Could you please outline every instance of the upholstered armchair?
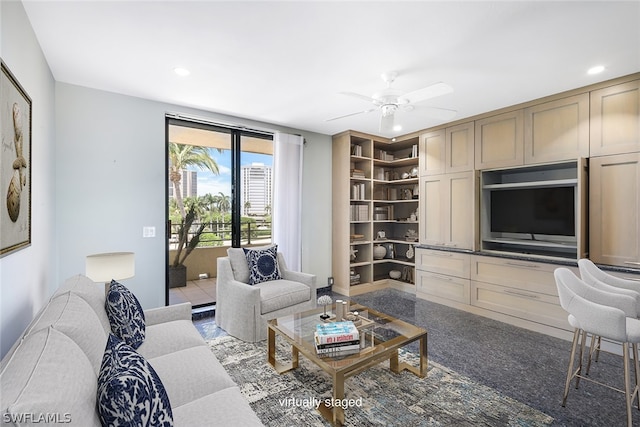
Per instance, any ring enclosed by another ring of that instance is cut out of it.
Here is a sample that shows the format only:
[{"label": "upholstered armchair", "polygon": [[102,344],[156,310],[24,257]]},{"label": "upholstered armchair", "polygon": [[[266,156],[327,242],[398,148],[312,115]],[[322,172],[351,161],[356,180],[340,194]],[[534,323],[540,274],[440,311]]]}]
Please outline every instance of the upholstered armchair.
[{"label": "upholstered armchair", "polygon": [[[248,258],[243,248],[229,248],[227,252],[228,256],[217,258],[217,283],[216,324],[229,334],[245,341],[254,342],[267,339],[267,320],[311,309],[316,307],[316,275],[288,270],[283,255],[273,248],[272,254],[276,257],[263,259],[253,263],[248,259],[266,248],[248,248],[252,252]],[[274,277],[266,277],[263,270],[264,264],[267,270],[273,268]]]}]

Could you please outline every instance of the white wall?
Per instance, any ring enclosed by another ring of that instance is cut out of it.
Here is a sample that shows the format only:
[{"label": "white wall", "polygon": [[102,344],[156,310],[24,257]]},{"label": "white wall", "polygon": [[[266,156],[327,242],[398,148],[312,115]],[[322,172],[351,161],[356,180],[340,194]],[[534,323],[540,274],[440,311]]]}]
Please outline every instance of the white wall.
[{"label": "white wall", "polygon": [[[262,123],[55,82],[20,2],[2,0],[0,4],[0,55],[33,100],[32,183],[32,246],[0,259],[0,358],[4,355],[52,293],[67,277],[84,272],[85,256],[92,253],[116,251],[134,251],[136,255],[136,276],[124,282],[136,293],[145,309],[164,305],[165,297],[165,164],[164,116],[166,112],[178,112],[221,121],[301,134],[306,138],[303,184],[303,270],[318,275],[318,285],[325,286],[331,269],[331,137]],[[142,238],[142,226],[156,226],[156,238]]]},{"label": "white wall", "polygon": [[[142,99],[60,83],[56,83],[56,134],[58,246],[59,258],[58,281],[84,270],[84,262],[86,254],[115,251],[132,251],[136,253],[136,276],[125,282],[138,297],[145,308],[164,305],[165,243],[162,232],[165,228],[165,150],[164,117],[167,112],[179,112],[220,121],[273,129],[273,126]],[[317,274],[320,286],[326,284],[331,268],[331,196],[330,192],[331,168],[331,140],[329,136],[307,133],[291,129],[277,128],[285,132],[303,133],[307,141],[305,148],[303,216],[303,270]],[[157,238],[142,238],[142,226],[155,226],[157,231]]]},{"label": "white wall", "polygon": [[[32,242],[31,246],[0,258],[0,357],[5,354],[58,284],[55,268],[55,164],[54,160],[55,140],[54,103],[54,81],[23,8],[22,3],[11,1],[0,1],[0,56],[32,100],[32,165],[31,176],[32,198]],[[0,189],[4,193],[7,189]]]}]

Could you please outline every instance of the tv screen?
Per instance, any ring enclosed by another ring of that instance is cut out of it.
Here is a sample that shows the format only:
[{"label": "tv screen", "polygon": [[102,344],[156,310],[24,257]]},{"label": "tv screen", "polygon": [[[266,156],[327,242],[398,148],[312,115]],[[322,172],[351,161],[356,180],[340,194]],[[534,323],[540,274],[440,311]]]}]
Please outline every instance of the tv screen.
[{"label": "tv screen", "polygon": [[490,219],[492,232],[499,232],[571,236],[575,236],[575,198],[573,185],[564,187],[528,188],[493,190],[490,194]]}]

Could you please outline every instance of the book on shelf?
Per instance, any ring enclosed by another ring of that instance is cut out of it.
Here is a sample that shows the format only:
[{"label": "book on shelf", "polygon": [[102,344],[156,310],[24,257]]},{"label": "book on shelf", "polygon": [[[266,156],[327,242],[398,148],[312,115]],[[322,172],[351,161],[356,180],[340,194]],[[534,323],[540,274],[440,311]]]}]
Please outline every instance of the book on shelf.
[{"label": "book on shelf", "polygon": [[364,200],[366,195],[365,184],[363,183],[356,183],[351,185],[351,199],[356,200]]},{"label": "book on shelf", "polygon": [[356,178],[366,178],[365,173],[363,170],[353,168],[352,170],[351,168],[351,177]]},{"label": "book on shelf", "polygon": [[365,204],[352,204],[350,207],[350,221],[369,221],[369,206]]},{"label": "book on shelf", "polygon": [[352,144],[351,147],[351,155],[361,157],[362,155],[362,146],[356,144]]}]

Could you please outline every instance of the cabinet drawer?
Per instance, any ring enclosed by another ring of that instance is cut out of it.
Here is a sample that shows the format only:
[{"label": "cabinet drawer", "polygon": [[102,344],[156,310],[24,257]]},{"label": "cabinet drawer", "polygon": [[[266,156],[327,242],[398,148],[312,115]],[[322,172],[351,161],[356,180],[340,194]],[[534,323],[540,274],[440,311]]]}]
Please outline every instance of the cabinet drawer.
[{"label": "cabinet drawer", "polygon": [[481,282],[471,281],[471,305],[539,323],[564,329],[572,330],[567,320],[568,314],[561,308],[558,297],[496,285]]},{"label": "cabinet drawer", "polygon": [[473,256],[471,263],[471,279],[476,281],[501,285],[548,295],[557,296],[557,289],[553,272],[559,265],[535,262],[480,256]]},{"label": "cabinet drawer", "polygon": [[439,297],[466,304],[470,304],[470,280],[424,271],[416,270],[416,290],[418,294],[422,293]]},{"label": "cabinet drawer", "polygon": [[426,271],[468,279],[470,278],[470,255],[462,253],[423,249],[418,247],[415,252],[416,260],[416,269]]}]

